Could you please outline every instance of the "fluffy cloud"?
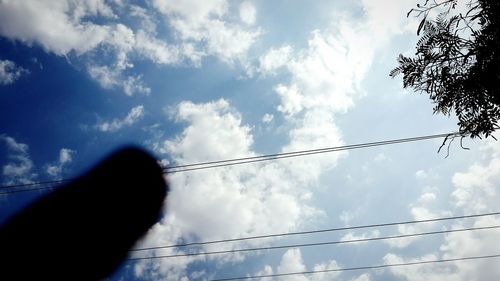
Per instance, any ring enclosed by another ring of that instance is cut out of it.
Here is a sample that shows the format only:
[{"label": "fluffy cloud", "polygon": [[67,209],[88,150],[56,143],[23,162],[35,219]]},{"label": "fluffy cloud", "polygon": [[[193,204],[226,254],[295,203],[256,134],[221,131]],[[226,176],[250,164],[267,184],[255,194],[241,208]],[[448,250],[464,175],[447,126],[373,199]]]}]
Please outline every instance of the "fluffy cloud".
[{"label": "fluffy cloud", "polygon": [[[213,240],[296,230],[311,219],[321,217],[322,213],[309,205],[311,189],[317,179],[317,173],[304,173],[301,166],[289,161],[274,162],[228,167],[195,172],[176,173],[169,176],[172,188],[166,218],[154,228],[146,242],[150,244],[171,244],[181,238],[187,241]],[[253,140],[250,127],[243,124],[239,113],[223,99],[205,104],[181,103],[172,111],[173,117],[179,122],[186,122],[187,126],[180,135],[163,143],[159,152],[168,154],[179,164],[258,155],[252,149]],[[194,259],[187,259],[174,265],[169,261],[146,262],[139,264],[137,272],[164,275],[171,280],[182,277],[181,273]],[[198,259],[235,262],[243,260],[246,256],[237,254],[225,256],[212,256]],[[273,240],[236,243],[227,247],[231,248],[246,246],[266,245]],[[175,253],[175,249],[165,249],[155,254]],[[203,250],[220,249],[216,246],[204,245]]]},{"label": "fluffy cloud", "polygon": [[[170,45],[163,41],[154,37],[151,33],[146,32],[142,30],[138,30],[136,37],[136,48],[139,54],[148,59],[156,63],[161,64],[176,64],[180,62],[181,58],[179,47]],[[190,57],[194,62],[199,63],[200,59],[193,54],[190,53]],[[183,49],[189,49],[187,46]]]},{"label": "fluffy cloud", "polygon": [[264,75],[270,75],[275,74],[278,69],[283,67],[287,65],[292,58],[293,47],[286,45],[276,49],[272,48],[259,58],[259,62],[258,67],[256,71]]},{"label": "fluffy cloud", "polygon": [[141,119],[144,115],[144,106],[140,105],[139,106],[133,107],[129,112],[125,118],[121,119],[115,119],[112,121],[108,121],[100,123],[101,124],[96,125],[97,129],[101,131],[102,132],[115,132],[127,126],[131,126]]},{"label": "fluffy cloud", "polygon": [[[500,183],[500,146],[497,142],[493,141],[483,146],[483,161],[473,164],[466,172],[456,172],[452,179],[454,189],[451,195],[452,203],[456,209],[465,214],[474,214],[498,211],[498,203],[500,199],[498,193],[498,187]],[[445,236],[443,241],[438,250],[423,256],[410,258],[392,253],[387,254],[384,259],[388,263],[422,261],[430,259],[444,259],[495,254],[500,253],[500,247],[497,242],[500,231],[495,230],[476,231],[451,233]],[[435,264],[407,267],[391,268],[390,273],[410,281],[415,280],[452,280],[456,281],[475,280],[494,280],[500,273],[497,260],[480,260],[474,261],[455,262],[444,264]],[[456,221],[449,227],[452,229],[500,225],[500,219],[496,217],[483,217],[475,219]],[[424,193],[419,200],[419,204],[436,200],[436,194]],[[422,206],[419,210],[426,218],[429,211]]]},{"label": "fluffy cloud", "polygon": [[62,148],[59,153],[59,158],[56,162],[46,165],[46,172],[51,176],[56,178],[60,177],[62,172],[65,167],[73,161],[73,156],[76,152],[76,151],[66,148]]},{"label": "fluffy cloud", "polygon": [[93,16],[114,17],[111,9],[103,0],[83,1],[76,0],[70,1],[44,1],[29,0],[25,1],[2,1],[0,4],[0,35],[17,40],[30,45],[34,43],[39,44],[46,50],[59,55],[64,55],[72,51],[79,53],[84,53],[94,48],[105,40],[111,29],[107,26],[99,25],[85,21],[81,21],[86,17]]},{"label": "fluffy cloud", "polygon": [[271,121],[274,119],[274,115],[266,113],[262,118],[262,122],[267,123],[273,122]]},{"label": "fluffy cloud", "polygon": [[[68,0],[58,1],[46,0],[41,1],[29,0],[25,1],[0,1],[0,36],[21,42],[30,46],[35,45],[40,46],[48,52],[63,56],[74,54],[86,64],[90,75],[105,88],[121,87],[128,96],[136,92],[149,93],[150,89],[141,81],[141,75],[125,75],[123,71],[134,68],[131,58],[144,59],[156,64],[177,65],[186,60],[199,67],[204,56],[215,56],[226,62],[231,62],[244,59],[248,51],[260,33],[259,29],[251,30],[229,20],[229,3],[224,0],[203,1],[203,5],[197,1],[170,1],[156,0],[150,5],[144,7],[118,1],[90,0]],[[157,34],[155,13],[147,8],[156,10],[163,14],[176,35],[168,42]],[[245,23],[249,23],[255,15],[255,8],[250,3],[242,4]],[[84,56],[94,51],[104,55],[98,66],[92,56]],[[127,20],[129,16],[140,18],[140,24],[134,24]],[[123,12],[130,12],[125,17]]]},{"label": "fluffy cloud", "polygon": [[[369,32],[364,25],[351,23],[341,18],[333,28],[322,31],[317,30],[313,31],[307,48],[294,52],[289,45],[276,50],[271,49],[267,54],[260,59],[260,70],[266,72],[271,72],[280,67],[284,66],[290,75],[290,82],[277,84],[275,91],[280,100],[277,110],[283,114],[289,127],[289,143],[283,147],[282,151],[293,151],[317,147],[327,147],[343,145],[342,134],[336,124],[337,115],[346,113],[354,104],[354,98],[361,95],[360,84],[371,64],[374,51],[369,45]],[[300,159],[294,162],[297,167],[301,167],[309,174],[317,172],[317,176],[321,173],[333,167],[339,157],[343,157],[347,153],[336,153],[327,155],[317,156],[310,159]]]},{"label": "fluffy cloud", "polygon": [[[410,206],[410,211],[413,220],[422,220],[433,219],[442,216],[441,214],[436,214],[432,212],[421,204],[427,202],[425,198],[430,194],[426,193],[421,196],[417,202],[421,203],[414,206]],[[397,229],[400,235],[405,235],[426,232],[435,230],[436,223],[429,222],[431,223],[414,224],[406,225],[399,225]],[[408,247],[410,244],[423,238],[423,236],[418,236],[409,238],[395,239],[387,240],[386,243],[393,247],[402,248]]]},{"label": "fluffy cloud", "polygon": [[353,106],[353,97],[359,94],[359,86],[371,64],[374,51],[369,45],[369,37],[366,36],[368,32],[352,23],[342,21],[338,23],[337,32],[328,30],[324,32],[317,30],[313,32],[312,37],[309,41],[309,48],[303,51],[287,65],[293,79],[289,85],[280,85],[275,89],[283,101],[277,109],[287,115],[292,116],[311,109],[320,109],[335,113],[343,113]]},{"label": "fluffy cloud", "polygon": [[103,88],[110,89],[116,87],[121,87],[126,95],[131,96],[136,93],[148,95],[151,91],[151,89],[145,85],[142,79],[142,75],[134,76],[129,76],[123,77],[122,73],[122,69],[116,68],[111,68],[107,66],[89,66],[88,71],[91,77],[97,81]]},{"label": "fluffy cloud", "polygon": [[[364,233],[360,235],[356,235],[354,232],[350,232],[342,236],[341,241],[358,240],[375,238],[380,237],[380,231],[376,230],[375,230],[370,233]],[[361,243],[366,243],[364,242],[358,242]]]},{"label": "fluffy cloud", "polygon": [[245,1],[240,4],[239,11],[239,13],[241,21],[249,25],[251,25],[255,24],[256,18],[256,9],[254,5],[250,2],[249,1]]},{"label": "fluffy cloud", "polygon": [[388,35],[399,34],[406,32],[415,32],[418,22],[418,20],[406,16],[407,11],[415,7],[416,4],[414,0],[382,0],[376,1],[366,0],[362,0],[361,3],[365,13],[368,23],[375,35],[381,40],[385,40],[389,39]]},{"label": "fluffy cloud", "polygon": [[[346,153],[333,153],[268,163],[240,166],[170,175],[169,179],[173,188],[166,217],[150,234],[147,245],[172,244],[181,237],[185,241],[213,240],[287,231],[299,228],[307,219],[317,218],[323,214],[310,205],[311,189],[317,186],[320,176],[334,167]],[[371,65],[376,47],[383,47],[373,45],[373,31],[366,22],[356,23],[340,18],[330,29],[313,31],[307,49],[295,51],[289,46],[273,49],[260,59],[261,72],[272,72],[283,66],[291,76],[289,82],[278,84],[275,89],[280,101],[276,108],[285,116],[285,126],[288,130],[288,140],[282,147],[281,152],[342,145],[342,134],[336,123],[337,115],[346,113],[354,104],[354,99],[362,95],[360,85]],[[251,149],[253,142],[250,126],[242,125],[241,116],[224,99],[204,104],[181,103],[172,113],[176,120],[188,124],[181,134],[158,145],[159,151],[170,155],[176,163],[183,164],[223,159],[259,155]],[[171,2],[157,0],[155,4],[158,9],[170,17],[169,22],[184,40],[203,41],[206,33],[200,23],[217,22],[227,11],[226,1],[210,1],[194,9],[199,9],[189,15],[184,11],[189,10],[189,1],[176,5]],[[174,263],[159,261],[141,262],[136,267],[138,273],[150,276],[159,274],[172,280],[187,276],[184,272],[195,259],[185,259]],[[266,273],[284,271],[287,266],[297,267],[303,264],[297,253],[292,251],[286,255],[284,261],[275,271],[270,267],[263,268]],[[245,255],[235,255],[201,258],[196,260],[237,262],[243,260]],[[156,255],[177,253],[176,249],[166,249],[155,253]],[[337,265],[328,262],[316,268],[329,268]],[[251,245],[263,245],[270,242],[253,241]],[[243,246],[248,243],[237,243],[229,249]],[[216,249],[209,246],[202,246],[203,250]],[[360,280],[368,280],[369,276],[359,276]]]},{"label": "fluffy cloud", "polygon": [[[266,265],[263,270],[254,275],[261,275],[282,274],[298,272],[331,270],[342,269],[335,260],[331,260],[321,263],[316,264],[311,268],[308,269],[304,263],[299,249],[290,249],[284,253],[278,266],[274,269],[271,265]],[[278,278],[278,280],[309,281],[343,280],[338,278],[342,272],[322,272],[324,273],[319,273],[303,275],[292,275]],[[369,274],[363,274],[356,277],[351,281],[369,281],[370,279]]]},{"label": "fluffy cloud", "polygon": [[33,171],[33,162],[30,157],[29,152],[29,148],[27,144],[22,143],[18,142],[13,138],[9,136],[4,135],[0,135],[0,141],[3,141],[6,145],[8,153],[7,158],[11,161],[2,167],[2,173],[6,180],[6,184],[25,183],[29,183],[33,181],[38,175]]},{"label": "fluffy cloud", "polygon": [[[230,63],[236,60],[244,59],[248,51],[260,34],[260,30],[248,30],[235,23],[224,20],[229,10],[229,2],[226,0],[213,0],[200,2],[192,0],[186,1],[177,1],[154,0],[153,4],[156,9],[165,15],[169,24],[188,48],[183,51],[184,55],[197,54],[193,57],[189,57],[194,61],[197,61],[201,55],[213,55],[226,62]],[[247,7],[244,14],[248,16],[249,12]]]},{"label": "fluffy cloud", "polygon": [[0,60],[0,85],[6,85],[14,83],[17,80],[23,75],[29,72],[25,69],[16,65],[15,63],[9,60]]}]

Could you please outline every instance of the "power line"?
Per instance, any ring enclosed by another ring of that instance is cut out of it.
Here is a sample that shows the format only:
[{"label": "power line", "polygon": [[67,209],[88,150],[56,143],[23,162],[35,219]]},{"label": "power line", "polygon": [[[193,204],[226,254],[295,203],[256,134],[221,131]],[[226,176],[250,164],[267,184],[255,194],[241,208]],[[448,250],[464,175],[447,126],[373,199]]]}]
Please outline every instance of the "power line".
[{"label": "power line", "polygon": [[203,245],[250,240],[268,238],[301,235],[322,233],[339,231],[352,230],[371,228],[394,226],[403,225],[425,223],[442,221],[464,219],[475,218],[489,216],[500,215],[500,212],[494,212],[490,213],[486,213],[480,214],[445,217],[431,219],[384,223],[344,227],[332,228],[308,231],[293,232],[273,234],[253,236],[229,239],[197,242],[164,246],[146,247],[134,249],[130,251],[141,251],[159,249],[184,247],[193,246],[199,246]]},{"label": "power line", "polygon": [[197,163],[167,167],[163,168],[169,173],[172,173],[197,170],[204,169],[221,167],[267,161],[303,156],[333,152],[380,146],[426,140],[447,137],[459,134],[457,133],[449,133],[445,134],[440,134],[398,139],[365,143],[332,147],[297,151],[256,156],[240,158]]},{"label": "power line", "polygon": [[33,191],[42,190],[53,189],[57,187],[53,185],[49,186],[43,187],[38,187],[22,189],[18,189],[6,191],[0,192],[0,195],[10,194],[17,193]]},{"label": "power line", "polygon": [[0,189],[9,189],[23,187],[27,187],[40,185],[53,184],[57,184],[68,181],[72,181],[72,179],[62,179],[60,180],[42,181],[37,182],[33,182],[20,184],[6,185],[0,186]]},{"label": "power line", "polygon": [[[246,164],[258,162],[275,160],[296,157],[333,152],[356,149],[388,145],[402,143],[419,141],[447,137],[459,134],[457,133],[447,133],[445,134],[440,134],[415,137],[390,140],[365,143],[350,145],[323,148],[290,152],[270,154],[266,155],[238,158],[189,164],[173,166],[163,168],[164,173],[174,173],[198,170]],[[0,186],[0,189],[10,189],[6,191],[0,192],[1,195],[20,192],[41,190],[55,187],[53,186],[45,187],[47,186],[25,189],[16,189],[22,187],[26,187],[49,184],[58,184],[71,181],[71,179],[58,180],[41,182],[37,182],[22,184]]]},{"label": "power line", "polygon": [[500,258],[500,254],[494,254],[496,255],[473,256],[456,258],[444,259],[431,260],[415,262],[398,263],[367,266],[354,267],[320,270],[312,271],[296,272],[276,274],[261,275],[238,277],[223,278],[217,279],[213,279],[210,281],[220,281],[239,280],[248,279],[265,278],[278,277],[298,275],[305,275],[321,273],[338,272],[351,271],[370,270],[386,268],[395,267],[409,266],[429,264],[444,263],[460,261],[465,261],[487,259]]},{"label": "power line", "polygon": [[182,254],[164,255],[144,257],[132,257],[128,260],[143,260],[154,259],[171,258],[195,256],[199,256],[245,252],[268,250],[272,250],[292,248],[297,248],[319,246],[334,245],[355,243],[388,240],[398,239],[431,235],[461,232],[469,231],[486,230],[496,229],[500,228],[500,224],[495,226],[476,227],[472,228],[454,229],[428,232],[409,234],[404,234],[388,236],[367,238],[363,238],[347,240],[334,241],[311,243],[297,244],[263,247],[249,248],[215,251],[210,252],[188,253]]}]

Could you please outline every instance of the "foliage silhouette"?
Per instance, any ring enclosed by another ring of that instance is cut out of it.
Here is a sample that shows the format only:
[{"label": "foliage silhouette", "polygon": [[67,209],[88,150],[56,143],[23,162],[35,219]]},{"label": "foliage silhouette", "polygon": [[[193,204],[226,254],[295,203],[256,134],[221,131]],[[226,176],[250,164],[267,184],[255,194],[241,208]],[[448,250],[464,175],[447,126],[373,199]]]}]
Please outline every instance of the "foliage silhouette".
[{"label": "foliage silhouette", "polygon": [[435,0],[427,0],[422,4],[417,4],[417,7],[408,12],[408,16],[415,14],[421,20],[416,33],[420,37],[416,45],[416,52],[414,57],[408,57],[400,54],[397,60],[400,65],[389,72],[392,78],[402,73],[404,88],[412,88],[417,92],[429,94],[431,100],[435,103],[434,112],[449,115],[454,111],[458,119],[459,132],[462,137],[467,136],[481,138],[491,136],[494,131],[499,128],[500,110],[500,7],[500,0],[487,0],[469,1],[465,3],[466,11],[459,11],[458,0],[439,1]]}]

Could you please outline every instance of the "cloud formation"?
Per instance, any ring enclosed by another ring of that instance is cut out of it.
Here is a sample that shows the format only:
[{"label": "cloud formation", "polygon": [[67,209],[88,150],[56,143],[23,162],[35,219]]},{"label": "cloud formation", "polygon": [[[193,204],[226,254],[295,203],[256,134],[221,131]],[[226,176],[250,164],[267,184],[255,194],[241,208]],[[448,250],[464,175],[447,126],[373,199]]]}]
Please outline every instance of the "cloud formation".
[{"label": "cloud formation", "polygon": [[55,178],[59,178],[60,177],[62,173],[64,168],[73,161],[73,156],[76,152],[76,151],[66,148],[62,148],[59,152],[59,156],[57,161],[53,163],[46,165],[46,173]]},{"label": "cloud formation", "polygon": [[[166,244],[173,243],[182,237],[186,241],[201,241],[239,237],[270,233],[292,231],[311,221],[322,217],[323,213],[310,206],[311,191],[317,178],[316,173],[303,173],[301,166],[292,161],[278,161],[273,162],[213,169],[191,173],[178,173],[168,176],[172,189],[166,218],[154,228],[147,240],[148,244]],[[172,114],[176,121],[187,123],[187,127],[177,137],[168,139],[158,146],[160,152],[170,155],[176,163],[182,164],[258,155],[252,150],[253,140],[250,127],[242,123],[241,115],[224,99],[203,104],[184,102],[178,105]],[[169,260],[144,262],[137,265],[137,272],[145,275],[158,274],[170,280],[176,280],[187,274],[184,270],[195,260],[236,262],[244,260],[245,255],[235,254],[222,256],[211,256],[206,258],[186,259],[173,263]],[[266,245],[270,240],[236,243],[228,247],[233,248],[249,245]],[[162,254],[176,253],[176,249],[165,249],[155,254]],[[205,245],[204,250],[215,250],[217,246]],[[334,164],[338,159],[334,157],[330,164]]]},{"label": "cloud formation", "polygon": [[18,142],[13,138],[9,136],[4,135],[0,135],[0,141],[4,142],[7,148],[7,157],[10,162],[6,164],[2,167],[2,174],[5,178],[5,184],[29,183],[36,179],[37,175],[33,170],[34,168],[33,162],[29,154],[29,146],[26,144]]},{"label": "cloud formation", "polygon": [[[182,1],[176,0],[172,1],[160,0],[154,0],[153,4],[156,9],[165,16],[165,19],[183,42],[183,53],[187,55],[193,62],[197,62],[201,56],[213,55],[228,63],[245,59],[246,54],[257,38],[260,34],[260,30],[250,30],[233,22],[226,21],[224,17],[228,16],[230,3],[226,0],[214,0],[199,2],[194,0]],[[256,20],[252,16],[252,5],[247,3],[242,9],[246,22]]]},{"label": "cloud formation", "polygon": [[[164,220],[151,232],[147,244],[173,244],[181,238],[187,242],[214,240],[271,233],[286,232],[298,229],[309,221],[320,219],[325,214],[310,204],[312,196],[311,190],[318,185],[321,175],[335,167],[337,163],[347,153],[335,153],[240,167],[236,166],[191,173],[170,175],[169,179],[173,187],[169,209]],[[289,81],[277,84],[275,90],[279,100],[277,111],[283,115],[288,138],[281,148],[282,153],[316,147],[338,146],[343,144],[341,131],[336,124],[336,118],[353,107],[355,99],[363,95],[360,85],[372,63],[376,47],[384,46],[370,44],[374,35],[367,22],[355,23],[341,17],[329,29],[313,31],[305,49],[294,50],[288,45],[278,48],[271,48],[259,61],[256,71],[266,75],[274,73],[282,67],[289,75]],[[241,115],[225,100],[219,100],[202,104],[182,102],[172,112],[174,120],[187,124],[182,133],[157,145],[158,151],[170,155],[176,163],[182,164],[258,155],[252,148],[254,142],[251,127],[243,124]],[[179,36],[191,40],[203,39],[199,23],[212,20],[226,13],[225,1],[210,1],[198,8],[197,12],[187,15],[189,1],[177,6],[163,1],[155,1],[158,8],[171,17],[170,23],[176,26]],[[173,263],[165,261],[144,261],[135,266],[138,276],[163,276],[169,280],[189,278],[187,270],[194,261],[241,262],[246,258],[243,254],[180,259]],[[299,252],[287,252],[282,264],[274,270],[271,266],[264,268],[264,272],[284,272],[288,267],[303,268]],[[155,255],[181,253],[173,249],[164,249]],[[337,265],[329,261],[314,268],[329,268]],[[246,243],[236,243],[229,248],[244,247]],[[369,280],[369,275],[361,275],[358,280]],[[209,246],[201,246],[204,251],[216,249]],[[250,245],[263,245],[267,243],[256,241]],[[318,274],[310,280],[322,280]]]},{"label": "cloud formation", "polygon": [[22,76],[28,73],[29,73],[29,71],[17,65],[12,61],[8,60],[0,60],[0,86],[3,85],[8,85],[13,83],[17,80]]},{"label": "cloud formation", "polygon": [[[320,271],[341,269],[342,267],[338,265],[337,261],[333,260],[329,260],[324,262],[315,264],[312,268],[307,268],[303,261],[300,249],[289,249],[282,256],[279,264],[275,269],[270,265],[266,265],[263,269],[255,274],[257,276],[261,275],[282,274],[313,271]],[[278,277],[277,280],[309,281],[345,280],[340,278],[341,272],[321,272],[323,273],[290,275],[283,277]],[[362,274],[351,279],[351,281],[370,281],[370,274]]]},{"label": "cloud formation", "polygon": [[[249,3],[241,4],[244,26],[230,15],[230,3],[226,0],[203,1],[203,5],[197,1],[172,1],[156,0],[149,4],[141,6],[123,1],[85,0],[64,0],[60,1],[42,0],[28,0],[24,1],[0,1],[0,36],[24,43],[29,46],[41,46],[46,52],[61,56],[74,55],[86,64],[90,76],[105,88],[121,87],[128,96],[136,92],[148,94],[151,90],[143,83],[141,75],[133,74],[134,60],[145,60],[153,64],[166,65],[177,65],[186,62],[199,66],[204,57],[214,56],[228,63],[234,63],[245,59],[247,53],[260,34],[259,28],[249,27],[255,19],[255,8]],[[176,35],[171,38],[157,32],[156,24],[163,21],[167,22]],[[97,62],[92,57],[96,52],[105,56]],[[139,24],[129,21],[131,17],[139,19]]]},{"label": "cloud formation", "polygon": [[[467,171],[455,173],[452,179],[454,189],[450,195],[450,199],[455,208],[465,215],[494,212],[498,211],[499,194],[498,189],[500,182],[500,145],[495,141],[489,141],[482,149],[482,161],[471,165]],[[492,230],[464,232],[460,233],[451,233],[445,236],[438,249],[425,255],[410,257],[404,254],[389,253],[383,258],[386,263],[421,261],[432,259],[444,259],[495,254],[500,253],[500,247],[497,242],[500,230]],[[396,276],[410,281],[417,280],[451,280],[455,281],[478,280],[494,280],[500,273],[497,260],[489,260],[484,260],[425,265],[410,267],[391,268],[390,272]],[[500,225],[500,219],[494,216],[467,220],[455,221],[449,228],[454,229]],[[418,200],[419,204],[436,200],[437,195],[428,193],[424,193]],[[419,209],[421,214],[427,214],[431,212],[424,204]]]},{"label": "cloud formation", "polygon": [[116,132],[124,127],[131,126],[140,120],[144,115],[144,105],[138,105],[140,106],[133,107],[129,112],[125,118],[121,119],[114,119],[111,121],[107,121],[97,124],[96,128],[102,132]]}]

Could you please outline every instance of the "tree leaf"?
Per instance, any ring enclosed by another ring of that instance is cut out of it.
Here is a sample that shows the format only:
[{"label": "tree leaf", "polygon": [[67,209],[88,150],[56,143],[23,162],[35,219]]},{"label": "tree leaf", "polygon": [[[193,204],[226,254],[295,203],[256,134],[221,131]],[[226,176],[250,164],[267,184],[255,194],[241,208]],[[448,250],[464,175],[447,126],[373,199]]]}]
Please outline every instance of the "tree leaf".
[{"label": "tree leaf", "polygon": [[417,30],[417,35],[420,35],[420,32],[426,21],[426,17],[428,16],[425,16],[420,23]]}]

